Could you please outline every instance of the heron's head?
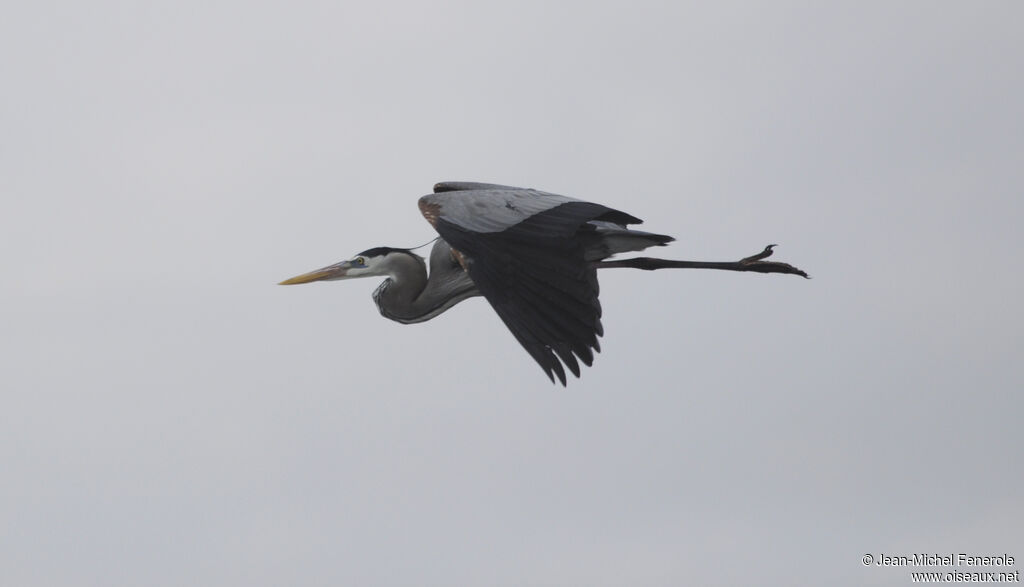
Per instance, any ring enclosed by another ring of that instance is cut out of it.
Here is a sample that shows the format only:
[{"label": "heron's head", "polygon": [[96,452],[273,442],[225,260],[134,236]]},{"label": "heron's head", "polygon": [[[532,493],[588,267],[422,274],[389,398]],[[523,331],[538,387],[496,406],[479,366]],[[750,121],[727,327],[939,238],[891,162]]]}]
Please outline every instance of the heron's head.
[{"label": "heron's head", "polygon": [[406,249],[399,249],[388,247],[376,247],[362,252],[350,259],[282,281],[280,285],[302,284],[317,281],[327,281],[376,276],[393,276],[400,259],[405,260],[411,257],[419,259],[417,255]]}]

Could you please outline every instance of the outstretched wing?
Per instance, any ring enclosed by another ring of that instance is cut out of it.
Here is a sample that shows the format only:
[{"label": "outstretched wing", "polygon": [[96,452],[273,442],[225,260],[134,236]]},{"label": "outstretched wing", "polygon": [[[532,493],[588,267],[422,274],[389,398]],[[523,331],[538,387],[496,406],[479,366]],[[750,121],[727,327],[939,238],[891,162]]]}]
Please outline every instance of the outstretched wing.
[{"label": "outstretched wing", "polygon": [[566,379],[563,362],[576,377],[580,375],[578,360],[589,366],[593,360],[593,351],[599,351],[598,336],[603,334],[596,269],[585,258],[584,242],[576,236],[580,227],[595,219],[623,225],[640,223],[639,219],[604,206],[540,191],[487,184],[443,183],[435,187],[435,194],[422,197],[419,201],[420,210],[442,237],[461,255],[463,264],[474,282],[515,337],[554,382],[555,375],[564,386]]}]

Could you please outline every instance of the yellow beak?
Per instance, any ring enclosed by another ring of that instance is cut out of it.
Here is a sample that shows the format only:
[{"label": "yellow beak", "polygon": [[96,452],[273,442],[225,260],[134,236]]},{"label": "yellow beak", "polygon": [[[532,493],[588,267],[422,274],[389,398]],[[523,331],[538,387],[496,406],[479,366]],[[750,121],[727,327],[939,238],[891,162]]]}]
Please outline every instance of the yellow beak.
[{"label": "yellow beak", "polygon": [[344,261],[336,264],[296,276],[285,280],[279,283],[279,285],[293,285],[325,280],[340,279],[345,276],[350,266],[349,261]]}]

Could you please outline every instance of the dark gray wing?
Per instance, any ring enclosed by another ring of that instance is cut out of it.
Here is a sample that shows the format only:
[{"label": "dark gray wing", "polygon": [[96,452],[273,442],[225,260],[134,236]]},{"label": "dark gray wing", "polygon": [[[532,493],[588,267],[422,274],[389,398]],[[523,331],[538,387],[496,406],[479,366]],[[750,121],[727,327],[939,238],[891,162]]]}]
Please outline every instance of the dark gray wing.
[{"label": "dark gray wing", "polygon": [[[568,197],[527,189],[500,186],[496,188],[448,191],[426,196],[420,199],[420,208],[429,221],[434,224],[433,214],[448,223],[478,233],[491,233],[503,231],[536,215],[568,202],[578,201]],[[464,185],[488,185],[486,184],[460,184]]]},{"label": "dark gray wing", "polygon": [[576,233],[592,219],[624,224],[640,223],[639,219],[604,206],[543,192],[502,187],[498,189],[448,191],[420,198],[420,209],[442,237],[461,254],[470,277],[515,337],[553,381],[555,375],[564,386],[566,379],[563,362],[576,377],[580,375],[578,360],[589,366],[593,360],[593,351],[599,351],[598,336],[603,334],[596,269],[585,258],[584,244]]}]

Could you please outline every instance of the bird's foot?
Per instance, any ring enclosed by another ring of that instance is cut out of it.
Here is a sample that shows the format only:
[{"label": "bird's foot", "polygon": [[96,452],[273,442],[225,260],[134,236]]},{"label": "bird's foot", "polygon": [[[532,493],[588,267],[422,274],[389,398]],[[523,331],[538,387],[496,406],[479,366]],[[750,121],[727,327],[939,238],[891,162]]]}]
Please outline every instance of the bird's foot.
[{"label": "bird's foot", "polygon": [[799,275],[810,280],[810,276],[806,272],[787,263],[763,260],[773,254],[773,248],[779,245],[774,244],[770,244],[765,247],[763,251],[754,255],[746,257],[737,262],[738,264],[744,266],[746,270],[768,273],[779,273]]}]

